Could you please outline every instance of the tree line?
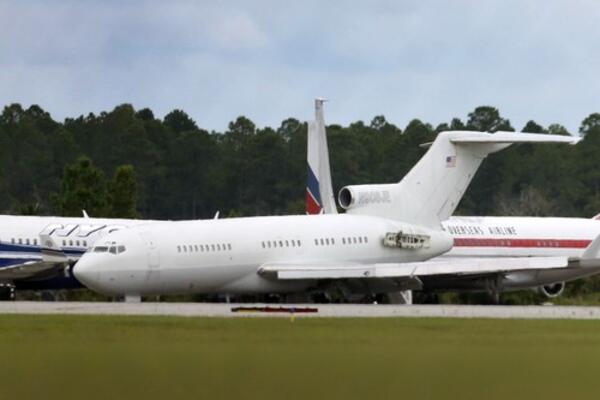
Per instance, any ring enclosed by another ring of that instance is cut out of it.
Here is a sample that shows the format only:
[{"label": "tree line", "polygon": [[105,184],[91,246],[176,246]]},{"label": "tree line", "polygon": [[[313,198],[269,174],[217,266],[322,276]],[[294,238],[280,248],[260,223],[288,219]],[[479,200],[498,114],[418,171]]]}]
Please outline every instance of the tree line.
[{"label": "tree line", "polygon": [[[122,104],[110,111],[56,121],[37,104],[25,109],[19,104],[4,106],[0,123],[0,212],[14,214],[40,214],[81,215],[82,208],[94,217],[136,217],[158,219],[188,219],[212,217],[217,210],[223,215],[240,216],[303,213],[306,176],[306,147],[307,123],[293,118],[286,119],[276,128],[259,128],[248,118],[240,116],[223,132],[207,132],[182,110],[174,110],[160,120],[147,108],[136,110],[130,104]],[[578,133],[584,138],[577,146],[559,145],[519,145],[489,157],[480,169],[457,210],[462,215],[544,215],[590,217],[600,212],[600,114],[594,112],[583,121]],[[418,145],[430,141],[442,130],[515,131],[510,122],[495,107],[481,106],[469,113],[464,120],[457,118],[435,126],[415,118],[403,129],[387,121],[384,116],[375,116],[369,124],[359,121],[343,126],[327,125],[334,191],[349,184],[398,182],[425,151]],[[566,128],[558,124],[544,127],[530,120],[520,131],[569,134]]]}]

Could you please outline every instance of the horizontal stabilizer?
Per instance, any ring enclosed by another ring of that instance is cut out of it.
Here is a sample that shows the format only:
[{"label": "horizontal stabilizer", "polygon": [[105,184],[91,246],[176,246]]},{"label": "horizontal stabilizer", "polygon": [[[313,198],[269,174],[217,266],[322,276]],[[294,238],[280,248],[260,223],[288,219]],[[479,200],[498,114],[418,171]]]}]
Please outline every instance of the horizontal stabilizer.
[{"label": "horizontal stabilizer", "polygon": [[540,134],[513,132],[507,132],[501,131],[490,134],[483,135],[479,132],[473,132],[470,135],[468,131],[464,131],[462,136],[449,139],[453,143],[534,143],[560,143],[575,144],[579,142],[581,138],[572,136],[560,135]]},{"label": "horizontal stabilizer", "polygon": [[582,267],[600,267],[600,235],[594,239],[586,249],[582,255],[579,262]]},{"label": "horizontal stabilizer", "polygon": [[278,279],[286,280],[319,279],[346,279],[385,278],[389,279],[398,278],[407,278],[437,275],[456,275],[479,274],[501,273],[510,271],[527,270],[564,268],[569,266],[569,261],[567,257],[523,257],[487,259],[456,259],[436,261],[401,263],[355,264],[330,264],[312,265],[308,264],[298,265],[283,264],[277,265],[271,264],[262,266],[259,270],[260,275],[275,274]]}]

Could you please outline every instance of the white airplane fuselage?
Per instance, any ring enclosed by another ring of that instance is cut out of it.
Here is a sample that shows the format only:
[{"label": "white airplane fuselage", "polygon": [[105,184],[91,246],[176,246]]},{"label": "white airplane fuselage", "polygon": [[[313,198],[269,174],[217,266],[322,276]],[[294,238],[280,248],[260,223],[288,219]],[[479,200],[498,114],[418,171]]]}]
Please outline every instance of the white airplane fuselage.
[{"label": "white airplane fuselage", "polygon": [[452,217],[442,223],[444,230],[454,237],[454,247],[442,257],[475,257],[479,258],[494,257],[513,257],[558,256],[579,257],[589,245],[600,233],[600,221],[595,219],[573,218],[539,217]]},{"label": "white airplane fuselage", "polygon": [[[85,254],[74,268],[75,277],[92,289],[108,294],[148,295],[174,293],[250,293],[291,292],[305,289],[310,283],[305,281],[283,282],[259,274],[259,267],[270,264],[299,264],[306,263],[323,265],[345,263],[396,263],[426,260],[444,253],[452,247],[452,237],[441,230],[433,230],[379,217],[341,215],[260,217],[150,224],[146,226],[120,231],[105,238],[91,251]],[[429,248],[405,249],[385,247],[381,243],[386,233],[399,231],[426,234],[431,237]],[[119,246],[124,246],[125,250],[119,253]],[[114,254],[109,253],[111,247],[115,249]]]},{"label": "white airplane fuselage", "polygon": [[[333,215],[245,218],[154,224],[120,231],[98,242],[105,250],[125,244],[125,250],[117,254],[88,252],[76,266],[75,274],[86,286],[103,293],[117,295],[121,294],[144,295],[174,293],[246,293],[291,292],[304,290],[312,284],[307,281],[281,281],[259,274],[260,266],[272,264],[323,264],[398,263],[424,260],[440,255],[454,243],[454,247],[441,257],[475,257],[580,256],[592,240],[600,234],[600,221],[572,218],[552,218],[466,217],[452,218],[442,224],[449,235],[433,230],[427,230],[427,234],[432,235],[432,247],[428,249],[410,250],[385,247],[383,241],[384,233],[401,231],[424,232],[423,228],[376,217],[342,215]],[[589,275],[589,271],[572,269],[537,272],[534,277],[520,272],[508,274],[507,287],[530,287],[532,278],[543,284],[573,279]]]}]

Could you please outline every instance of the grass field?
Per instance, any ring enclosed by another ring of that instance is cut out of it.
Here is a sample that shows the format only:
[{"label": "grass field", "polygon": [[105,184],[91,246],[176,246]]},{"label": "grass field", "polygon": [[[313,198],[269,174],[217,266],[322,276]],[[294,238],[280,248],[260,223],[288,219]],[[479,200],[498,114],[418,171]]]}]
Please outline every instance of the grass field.
[{"label": "grass field", "polygon": [[600,391],[600,321],[457,320],[453,319],[298,319],[294,320],[262,318],[232,319],[146,317],[47,316],[0,316],[0,399],[260,399],[322,399],[329,398],[360,399],[443,398],[471,399],[566,398],[572,399],[597,398]]}]

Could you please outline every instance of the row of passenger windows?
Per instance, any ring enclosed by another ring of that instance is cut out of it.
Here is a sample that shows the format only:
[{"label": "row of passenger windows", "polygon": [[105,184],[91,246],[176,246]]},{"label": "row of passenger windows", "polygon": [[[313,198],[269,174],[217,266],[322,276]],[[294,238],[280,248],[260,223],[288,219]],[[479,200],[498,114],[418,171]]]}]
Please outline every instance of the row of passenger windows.
[{"label": "row of passenger windows", "polygon": [[292,239],[293,240],[281,240],[265,241],[261,242],[262,246],[263,249],[268,248],[273,248],[294,247],[301,247],[302,245],[301,241]]},{"label": "row of passenger windows", "polygon": [[[368,243],[368,239],[365,235],[361,237],[342,237],[340,242],[344,245],[355,244],[364,244]],[[320,246],[335,245],[336,242],[334,238],[321,238],[319,239],[314,239],[315,245]]]},{"label": "row of passenger windows", "polygon": [[232,250],[231,244],[227,243],[222,244],[190,245],[178,245],[177,248],[178,253],[208,252],[223,251]]},{"label": "row of passenger windows", "polygon": [[[17,239],[13,238],[11,240],[11,244],[28,245],[32,245],[37,246],[38,244],[38,240],[34,238],[35,239],[24,238],[26,239],[20,238]],[[70,246],[83,247],[87,247],[87,241],[83,240],[84,241],[76,240],[62,240],[62,245],[63,247]]]},{"label": "row of passenger windows", "polygon": [[87,241],[83,240],[84,241],[74,240],[76,241],[70,240],[63,240],[62,243],[63,247],[66,247],[68,242],[69,247],[70,246],[83,247],[87,247]]},{"label": "row of passenger windows", "polygon": [[28,245],[37,245],[38,243],[37,239],[31,239],[27,238],[25,239],[21,238],[15,239],[16,238],[11,238],[11,244]]}]

